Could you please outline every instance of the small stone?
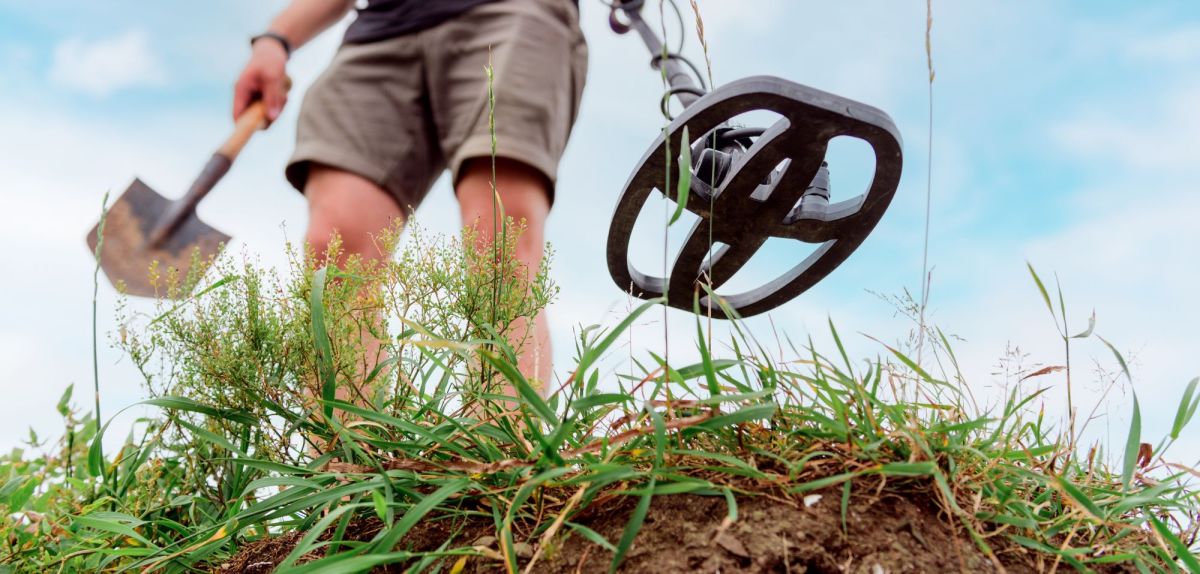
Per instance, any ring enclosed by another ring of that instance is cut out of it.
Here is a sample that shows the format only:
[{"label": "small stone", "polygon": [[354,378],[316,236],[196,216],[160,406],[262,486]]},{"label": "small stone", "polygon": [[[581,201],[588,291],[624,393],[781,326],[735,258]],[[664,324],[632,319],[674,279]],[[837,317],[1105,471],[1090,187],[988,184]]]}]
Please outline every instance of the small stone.
[{"label": "small stone", "polygon": [[471,545],[477,547],[481,546],[487,548],[491,548],[496,542],[496,538],[493,536],[482,536],[474,541]]},{"label": "small stone", "polygon": [[715,538],[715,542],[724,549],[734,555],[745,558],[749,558],[750,554],[742,543],[731,535],[727,533],[722,533]]},{"label": "small stone", "polygon": [[818,494],[812,494],[804,497],[803,501],[806,508],[811,507],[818,503],[822,499],[822,495]]},{"label": "small stone", "polygon": [[881,566],[881,565],[877,563],[872,566],[871,574],[888,574],[888,571]]},{"label": "small stone", "polygon": [[519,558],[527,559],[532,558],[534,551],[533,547],[531,544],[524,542],[520,542],[513,544],[514,551]]}]

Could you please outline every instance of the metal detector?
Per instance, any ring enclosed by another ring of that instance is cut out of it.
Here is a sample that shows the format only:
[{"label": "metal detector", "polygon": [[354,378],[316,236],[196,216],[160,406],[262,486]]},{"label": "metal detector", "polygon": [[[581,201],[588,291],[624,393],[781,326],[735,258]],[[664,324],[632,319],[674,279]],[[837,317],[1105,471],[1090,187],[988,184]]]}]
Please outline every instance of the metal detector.
[{"label": "metal detector", "polygon": [[[792,300],[826,277],[853,253],[878,223],[896,192],[902,169],[901,137],[891,118],[880,109],[776,77],[757,76],[740,79],[708,91],[697,68],[678,53],[669,52],[640,14],[645,0],[614,0],[609,18],[612,29],[619,34],[636,31],[652,55],[651,67],[664,74],[669,87],[663,98],[663,113],[669,117],[669,98],[675,98],[684,108],[646,152],[621,193],[608,234],[607,253],[609,272],[619,287],[645,299],[665,296],[669,306],[692,311],[698,298],[702,312],[726,319],[763,313]],[[665,278],[641,272],[630,263],[629,250],[634,223],[654,190],[677,202],[679,193],[664,183],[680,160],[683,144],[690,147],[692,177],[684,208],[698,217]],[[810,256],[765,284],[741,293],[711,296],[734,276],[771,237],[790,238],[819,246]],[[826,157],[829,140],[841,136],[855,137],[868,143],[875,153],[875,172],[866,192],[833,203]],[[761,128],[737,127],[729,122],[738,115],[762,109],[782,116],[772,125]],[[691,141],[682,142],[685,126]]]}]

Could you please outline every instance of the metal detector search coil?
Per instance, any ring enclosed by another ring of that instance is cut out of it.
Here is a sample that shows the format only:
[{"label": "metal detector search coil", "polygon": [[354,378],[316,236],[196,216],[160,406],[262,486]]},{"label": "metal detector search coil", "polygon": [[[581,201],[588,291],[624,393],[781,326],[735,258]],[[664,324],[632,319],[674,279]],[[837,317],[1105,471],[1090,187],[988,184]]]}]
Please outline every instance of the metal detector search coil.
[{"label": "metal detector search coil", "polygon": [[[654,56],[652,67],[665,66],[671,95],[686,106],[648,150],[622,191],[609,230],[607,250],[609,272],[618,286],[641,298],[665,297],[669,306],[692,311],[698,298],[701,311],[724,319],[761,314],[794,299],[830,274],[856,250],[876,226],[894,197],[902,170],[901,136],[889,115],[873,107],[776,77],[760,76],[738,79],[707,94],[695,85],[674,54],[662,55],[662,44],[638,14],[639,2],[614,5],[613,28],[620,33],[636,29]],[[638,271],[629,260],[630,237],[643,206],[656,190],[677,201],[676,189],[664,189],[669,148],[672,166],[679,164],[682,146],[688,145],[693,156],[691,184],[684,208],[699,217],[664,278]],[[720,303],[707,294],[728,282],[771,237],[791,238],[819,246],[810,256],[765,284],[744,292],[720,296]],[[875,153],[875,173],[866,191],[855,197],[831,203],[830,177],[825,160],[829,141],[842,135],[865,141]],[[766,129],[735,128],[729,124],[736,117],[760,109],[782,117]],[[629,23],[620,23],[615,11],[623,10]],[[692,141],[682,141],[685,126]]]}]

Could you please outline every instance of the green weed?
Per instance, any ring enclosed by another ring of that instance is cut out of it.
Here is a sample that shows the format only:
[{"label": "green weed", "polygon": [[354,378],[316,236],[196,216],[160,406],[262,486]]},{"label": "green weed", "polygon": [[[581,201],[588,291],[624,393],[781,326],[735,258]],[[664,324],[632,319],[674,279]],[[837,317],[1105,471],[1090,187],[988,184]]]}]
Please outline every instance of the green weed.
[{"label": "green weed", "polygon": [[[1043,391],[1016,387],[996,409],[977,411],[954,377],[936,376],[899,349],[884,347],[886,356],[856,365],[847,355],[831,322],[835,355],[793,347],[791,361],[772,359],[740,325],[723,356],[714,356],[697,317],[698,363],[674,366],[651,355],[636,371],[611,379],[604,358],[633,322],[657,304],[645,302],[617,325],[582,329],[574,369],[562,384],[541,393],[520,374],[506,323],[491,324],[492,312],[507,320],[535,315],[555,291],[543,274],[530,276],[508,262],[494,274],[492,252],[473,249],[473,238],[428,238],[418,231],[393,263],[375,267],[351,260],[340,272],[324,269],[315,255],[296,256],[291,271],[277,276],[246,263],[218,262],[210,281],[188,287],[195,296],[152,317],[133,317],[121,343],[142,366],[162,419],[144,422],[96,474],[83,462],[87,444],[100,440],[93,420],[62,407],[69,438],[40,456],[15,451],[0,462],[0,502],[14,519],[4,527],[0,560],[22,571],[185,571],[217,564],[248,542],[288,532],[304,532],[288,561],[297,572],[357,571],[384,562],[450,566],[464,557],[518,570],[518,546],[536,547],[535,562],[563,536],[579,535],[612,553],[614,570],[633,545],[652,498],[681,492],[727,497],[735,521],[737,498],[765,494],[797,497],[828,486],[858,484],[929,492],[986,554],[1006,540],[1081,570],[1124,560],[1150,572],[1192,567],[1200,500],[1187,481],[1192,469],[1167,463],[1163,452],[1191,421],[1197,407],[1196,382],[1187,387],[1170,437],[1145,456],[1136,415],[1121,464],[1110,468],[1094,450],[1082,456],[1030,406]],[[411,552],[398,544],[424,519],[493,519],[498,547],[494,555],[453,538],[437,552]],[[636,499],[624,537],[610,541],[571,520],[591,504],[616,496]],[[351,520],[373,515],[384,525],[369,541],[344,539]],[[515,282],[493,310],[492,276]],[[933,354],[953,357],[944,335]],[[377,356],[367,355],[372,336],[381,342]],[[497,390],[511,384],[515,398]]]}]

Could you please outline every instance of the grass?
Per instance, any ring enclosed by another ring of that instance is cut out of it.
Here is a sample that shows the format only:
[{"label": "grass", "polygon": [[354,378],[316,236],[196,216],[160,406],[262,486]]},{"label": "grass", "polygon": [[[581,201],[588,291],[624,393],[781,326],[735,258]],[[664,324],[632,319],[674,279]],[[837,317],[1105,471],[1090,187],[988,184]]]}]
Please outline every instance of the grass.
[{"label": "grass", "polygon": [[[1187,482],[1196,470],[1168,463],[1163,454],[1185,431],[1200,402],[1195,379],[1186,387],[1170,435],[1156,446],[1143,445],[1136,402],[1120,462],[1110,467],[1096,451],[1077,453],[1068,433],[1031,409],[1043,390],[1020,384],[994,409],[974,409],[955,370],[937,376],[895,347],[871,361],[853,362],[831,322],[832,353],[792,346],[790,361],[773,358],[742,325],[736,327],[723,355],[715,356],[697,316],[698,363],[677,366],[650,354],[633,371],[613,376],[605,359],[633,322],[657,305],[647,301],[614,326],[584,328],[576,342],[575,367],[560,385],[540,395],[517,369],[510,336],[480,318],[530,316],[550,299],[529,302],[521,293],[553,291],[546,285],[512,291],[493,309],[492,272],[477,272],[478,285],[467,279],[474,240],[427,239],[420,235],[393,265],[373,267],[351,262],[344,271],[313,269],[314,257],[297,257],[286,277],[219,261],[209,282],[187,287],[196,295],[151,317],[134,318],[122,344],[143,369],[162,416],[142,422],[120,450],[99,461],[85,452],[102,439],[91,416],[80,417],[62,401],[66,438],[41,456],[15,452],[0,460],[0,503],[13,518],[4,526],[0,562],[13,571],[188,571],[218,563],[248,542],[289,532],[305,533],[285,562],[293,572],[352,572],[383,563],[420,564],[423,570],[467,556],[519,571],[518,546],[536,547],[535,563],[564,536],[578,535],[613,551],[613,570],[629,552],[653,498],[688,492],[736,500],[763,494],[800,497],[817,489],[851,484],[921,484],[986,555],[999,544],[1016,543],[1081,571],[1124,560],[1147,572],[1196,571],[1197,493]],[[437,552],[406,552],[398,544],[418,523],[435,518],[489,518],[494,525],[498,556],[453,539]],[[582,509],[615,498],[636,500],[623,536],[609,541],[571,521]],[[386,317],[386,359],[366,371],[361,332],[381,328],[376,316]],[[341,539],[353,519],[378,517],[384,528],[367,542]],[[494,389],[503,380],[518,389],[518,409],[507,413]],[[356,383],[377,392],[339,401],[332,389]],[[938,364],[956,364],[947,337],[932,347]],[[325,557],[300,564],[301,556],[320,548]],[[306,390],[309,381],[321,381],[320,392]],[[512,267],[500,275],[524,276]]]},{"label": "grass", "polygon": [[[521,375],[516,359],[525,336],[510,325],[535,316],[557,293],[546,266],[531,277],[511,256],[521,229],[497,208],[501,240],[484,248],[470,232],[459,238],[428,237],[416,229],[397,258],[376,266],[351,257],[340,270],[319,266],[321,260],[337,260],[338,244],[322,257],[294,249],[289,270],[281,274],[225,259],[212,263],[207,278],[163,276],[164,291],[182,298],[145,317],[118,308],[124,326],[116,341],[142,371],[157,416],[139,421],[117,453],[100,449],[109,421],[73,410],[70,387],[59,402],[64,437],[50,444],[31,434],[32,453],[19,449],[0,457],[0,505],[9,518],[0,527],[0,572],[193,572],[213,568],[252,542],[290,534],[297,540],[278,572],[357,572],[385,564],[407,564],[412,571],[461,571],[470,560],[510,572],[529,571],[573,535],[610,553],[613,572],[626,560],[657,497],[688,494],[718,497],[726,502],[725,525],[739,521],[738,503],[760,495],[804,501],[816,491],[839,490],[844,530],[855,487],[924,493],[983,555],[999,564],[998,548],[1024,547],[1051,570],[1067,566],[1083,571],[1126,562],[1141,572],[1200,571],[1196,556],[1200,509],[1195,470],[1168,461],[1166,454],[1196,416],[1199,378],[1185,386],[1169,435],[1153,446],[1142,436],[1138,401],[1119,458],[1079,446],[1074,402],[1061,429],[1034,407],[1047,388],[1034,385],[1045,372],[1028,373],[996,405],[979,407],[960,371],[949,337],[917,319],[916,350],[881,345],[882,356],[853,362],[831,320],[832,350],[789,344],[790,357],[772,356],[739,321],[719,347],[696,312],[697,363],[681,365],[649,352],[621,373],[610,367],[617,343],[658,301],[643,302],[615,325],[582,328],[567,378],[545,389]],[[413,530],[432,520],[491,522],[496,550],[451,535],[437,550],[413,551],[402,543]],[[1125,360],[1093,328],[1072,335],[1061,289],[1056,304],[1033,267],[1030,274],[1063,339],[1069,392],[1071,343],[1094,339],[1110,349],[1127,378]],[[623,505],[632,506],[621,535],[611,540],[574,520],[590,507]],[[380,521],[381,529],[365,540],[347,535],[365,517]],[[692,172],[682,169],[677,182],[684,196]],[[380,240],[390,251],[399,229]]]}]

